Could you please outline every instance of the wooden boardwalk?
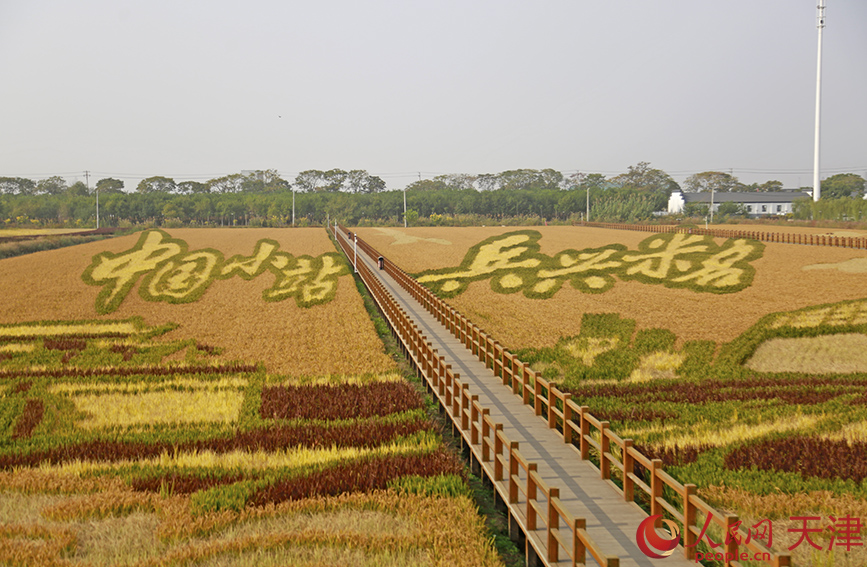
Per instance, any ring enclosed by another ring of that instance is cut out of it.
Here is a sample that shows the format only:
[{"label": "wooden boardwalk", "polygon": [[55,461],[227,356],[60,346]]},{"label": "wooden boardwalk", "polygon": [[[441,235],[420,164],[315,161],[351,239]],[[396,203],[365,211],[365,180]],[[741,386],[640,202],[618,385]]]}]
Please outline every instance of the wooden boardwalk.
[{"label": "wooden boardwalk", "polygon": [[[398,311],[392,311],[377,300],[408,354],[462,434],[474,468],[490,481],[500,499],[508,505],[511,536],[525,545],[529,565],[604,565],[677,567],[696,564],[685,558],[683,549],[679,546],[670,557],[653,559],[645,555],[636,544],[636,530],[647,514],[634,503],[625,501],[623,494],[601,477],[599,469],[582,459],[580,451],[571,443],[564,443],[564,434],[554,427],[499,377],[432,315],[403,287],[359,247],[357,253],[358,268],[369,288],[379,286],[398,303]],[[339,237],[351,264],[355,261],[355,251],[344,235]],[[411,342],[411,325],[429,345],[429,350]],[[431,351],[439,362],[432,363],[418,354]],[[375,298],[383,293],[370,289]],[[368,282],[371,275],[380,283]],[[409,323],[402,322],[404,314]]]}]

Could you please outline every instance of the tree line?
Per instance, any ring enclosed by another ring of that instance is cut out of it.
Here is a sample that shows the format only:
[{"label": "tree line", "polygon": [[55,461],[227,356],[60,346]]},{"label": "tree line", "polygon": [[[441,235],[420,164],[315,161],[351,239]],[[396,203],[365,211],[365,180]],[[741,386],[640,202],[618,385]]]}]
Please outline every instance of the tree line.
[{"label": "tree line", "polygon": [[[158,175],[141,180],[133,192],[126,192],[123,181],[112,178],[98,179],[93,188],[78,180],[70,186],[59,176],[36,181],[17,177],[0,177],[0,219],[7,225],[35,224],[65,226],[94,226],[97,194],[101,226],[125,226],[142,224],[204,226],[238,225],[275,226],[323,224],[329,217],[349,224],[384,223],[403,224],[405,194],[408,220],[423,218],[434,223],[461,218],[466,224],[507,219],[518,222],[567,221],[587,218],[588,192],[591,220],[610,222],[630,222],[651,220],[656,212],[665,210],[671,191],[771,191],[783,188],[779,180],[746,186],[725,172],[703,172],[690,176],[680,185],[666,173],[642,161],[621,174],[608,177],[598,173],[565,175],[553,169],[520,169],[482,175],[450,174],[413,182],[403,190],[387,190],[384,180],[363,170],[309,170],[299,173],[291,184],[272,169],[233,174],[206,181],[179,181]],[[865,179],[855,174],[839,174],[822,181],[822,200],[863,198]],[[841,207],[799,207],[795,214],[833,214]]]}]

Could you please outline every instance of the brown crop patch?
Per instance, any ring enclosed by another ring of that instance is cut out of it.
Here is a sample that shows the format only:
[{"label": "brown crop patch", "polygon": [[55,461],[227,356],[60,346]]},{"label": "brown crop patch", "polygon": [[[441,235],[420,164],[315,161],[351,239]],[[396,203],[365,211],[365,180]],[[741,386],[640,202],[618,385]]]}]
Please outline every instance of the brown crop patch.
[{"label": "brown crop patch", "polygon": [[13,441],[30,437],[33,431],[39,424],[42,420],[44,413],[44,403],[39,399],[28,399],[25,404],[24,410],[16,423],[12,436]]},{"label": "brown crop patch", "polygon": [[839,396],[856,394],[861,395],[867,385],[867,380],[854,378],[832,379],[818,377],[784,378],[763,377],[740,380],[705,380],[699,383],[687,382],[678,382],[638,384],[606,384],[567,389],[577,400],[593,397],[616,398],[624,404],[641,404],[650,401],[660,401],[678,403],[703,404],[711,402],[765,400],[776,399],[791,404],[813,405],[822,403]]},{"label": "brown crop patch", "polygon": [[256,506],[295,500],[299,500],[315,496],[335,496],[346,493],[365,492],[386,488],[389,481],[400,477],[415,475],[425,477],[443,475],[455,475],[463,477],[464,471],[463,464],[451,453],[442,448],[432,453],[421,455],[401,455],[355,461],[328,468],[301,478],[281,481],[258,492],[250,499],[249,503]]},{"label": "brown crop patch", "polygon": [[402,382],[382,382],[364,385],[352,384],[329,386],[279,386],[263,388],[260,415],[266,419],[322,419],[331,420],[380,416],[424,407],[420,396],[410,384]]},{"label": "brown crop patch", "polygon": [[733,470],[747,469],[754,467],[763,470],[773,470],[799,473],[805,477],[851,480],[859,483],[867,477],[867,443],[860,442],[850,443],[844,440],[835,441],[827,439],[796,437],[777,438],[737,448],[725,457],[725,468]]}]

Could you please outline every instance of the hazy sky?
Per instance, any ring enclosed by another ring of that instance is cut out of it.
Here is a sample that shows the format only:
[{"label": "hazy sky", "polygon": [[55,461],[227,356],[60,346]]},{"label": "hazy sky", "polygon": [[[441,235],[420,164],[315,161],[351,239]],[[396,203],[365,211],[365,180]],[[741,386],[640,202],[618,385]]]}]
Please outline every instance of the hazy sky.
[{"label": "hazy sky", "polygon": [[[817,39],[816,0],[524,0],[396,0],[216,1],[0,0],[0,176],[45,177],[60,174],[72,182],[89,169],[93,181],[108,176],[124,179],[128,191],[144,176],[163,175],[181,180],[202,180],[251,169],[276,169],[290,181],[303,169],[364,169],[383,178],[391,190],[442,173],[492,173],[524,167],[617,174],[644,160],[679,180],[699,171],[730,170],[745,183],[779,179],[788,187],[812,184]],[[822,176],[851,171],[867,176],[867,0],[827,0],[823,53]]]}]

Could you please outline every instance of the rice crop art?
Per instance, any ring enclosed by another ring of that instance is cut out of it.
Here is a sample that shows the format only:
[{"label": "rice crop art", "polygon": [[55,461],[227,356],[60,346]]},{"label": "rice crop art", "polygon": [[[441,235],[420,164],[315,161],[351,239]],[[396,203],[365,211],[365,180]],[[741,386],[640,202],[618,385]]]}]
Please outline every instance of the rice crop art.
[{"label": "rice crop art", "polygon": [[489,238],[471,248],[459,267],[434,270],[418,274],[417,279],[443,297],[452,297],[464,292],[471,281],[490,279],[492,289],[500,293],[522,292],[529,298],[548,299],[568,280],[574,288],[589,293],[603,293],[613,288],[615,275],[622,279],[687,288],[700,292],[733,293],[750,285],[755,271],[750,262],[762,255],[764,245],[757,241],[733,239],[720,246],[711,237],[685,234],[662,234],[649,237],[640,243],[637,250],[631,251],[621,244],[613,244],[594,249],[564,250],[551,257],[541,254],[539,242],[541,235],[538,231],[527,230],[507,233]]},{"label": "rice crop art", "polygon": [[[316,564],[333,561],[363,564],[499,565],[470,500],[462,461],[444,446],[419,394],[396,373],[295,378],[268,374],[259,365],[219,360],[220,347],[165,337],[176,325],[149,326],[138,317],[123,320],[49,321],[0,325],[0,518],[0,563],[19,565],[185,565],[211,561],[235,566],[261,561],[264,553],[275,563]],[[379,531],[366,527],[371,520],[385,528]]]},{"label": "rice crop art", "polygon": [[104,252],[97,255],[82,275],[84,282],[103,288],[96,300],[97,313],[107,314],[116,310],[141,277],[140,295],[147,301],[163,301],[171,303],[188,303],[198,300],[215,280],[235,277],[250,280],[267,271],[277,277],[273,286],[262,293],[265,301],[279,301],[294,297],[298,305],[306,307],[325,303],[333,299],[337,289],[337,278],[348,272],[348,268],[338,253],[325,253],[315,258],[307,256],[296,257],[279,249],[279,243],[269,239],[259,240],[251,256],[236,255],[226,260],[221,252],[209,248],[189,251],[186,241],[173,238],[161,230],[150,230],[143,233],[133,248],[119,253]]}]

